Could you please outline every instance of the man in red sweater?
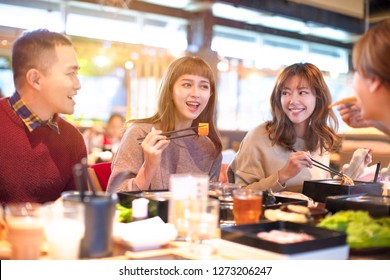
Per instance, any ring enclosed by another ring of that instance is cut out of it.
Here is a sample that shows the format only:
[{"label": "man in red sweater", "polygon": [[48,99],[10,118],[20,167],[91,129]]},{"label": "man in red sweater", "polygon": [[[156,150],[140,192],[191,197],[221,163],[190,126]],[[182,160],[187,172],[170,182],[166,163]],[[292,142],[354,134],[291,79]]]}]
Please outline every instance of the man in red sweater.
[{"label": "man in red sweater", "polygon": [[82,158],[88,156],[82,135],[77,128],[59,116],[59,114],[73,114],[75,104],[74,97],[81,86],[78,77],[79,66],[76,53],[69,39],[64,35],[41,29],[22,34],[14,43],[12,51],[12,64],[15,88],[15,92],[10,98],[0,98],[0,203],[17,202],[37,202],[42,203],[57,200],[63,191],[75,190],[75,184],[72,171],[74,165],[80,162]]}]

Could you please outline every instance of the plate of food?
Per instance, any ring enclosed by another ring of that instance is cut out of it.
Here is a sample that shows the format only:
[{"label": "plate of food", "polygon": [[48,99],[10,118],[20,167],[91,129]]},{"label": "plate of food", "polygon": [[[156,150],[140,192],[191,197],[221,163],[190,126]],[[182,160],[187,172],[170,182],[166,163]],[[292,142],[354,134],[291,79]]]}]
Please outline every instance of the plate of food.
[{"label": "plate of food", "polygon": [[276,222],[264,222],[256,224],[249,224],[221,228],[221,235],[222,239],[240,244],[265,250],[281,254],[295,254],[342,246],[346,244],[346,234],[342,232],[317,227],[312,225],[289,222],[278,221]]}]

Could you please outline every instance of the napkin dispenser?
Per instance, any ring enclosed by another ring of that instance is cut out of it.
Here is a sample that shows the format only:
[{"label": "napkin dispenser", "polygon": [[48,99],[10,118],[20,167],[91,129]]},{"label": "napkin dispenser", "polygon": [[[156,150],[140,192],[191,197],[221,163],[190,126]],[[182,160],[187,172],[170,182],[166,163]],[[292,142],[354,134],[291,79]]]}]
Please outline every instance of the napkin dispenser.
[{"label": "napkin dispenser", "polygon": [[326,179],[322,180],[310,180],[304,181],[302,193],[317,202],[325,203],[327,196],[348,195],[358,194],[377,195],[381,195],[383,191],[382,188],[382,183],[364,182],[358,181],[354,181],[355,185],[351,186],[347,185],[341,185],[341,179]]},{"label": "napkin dispenser", "polygon": [[170,195],[169,191],[165,190],[161,190],[157,191],[141,191],[121,192],[117,193],[119,201],[121,205],[128,208],[132,208],[132,204],[133,200],[140,198],[145,198],[149,200],[148,207],[148,216],[149,218],[153,217],[158,216],[166,223],[168,222],[168,208]]}]

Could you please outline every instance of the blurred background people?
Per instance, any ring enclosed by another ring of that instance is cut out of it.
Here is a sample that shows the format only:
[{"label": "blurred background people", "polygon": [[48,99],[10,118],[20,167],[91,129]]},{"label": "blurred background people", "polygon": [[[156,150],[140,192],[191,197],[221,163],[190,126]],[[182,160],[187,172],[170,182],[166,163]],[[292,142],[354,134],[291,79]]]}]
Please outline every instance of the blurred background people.
[{"label": "blurred background people", "polygon": [[126,124],[125,117],[118,113],[114,113],[110,115],[110,116],[106,124],[96,124],[91,128],[84,130],[83,135],[85,140],[89,155],[89,163],[91,164],[101,162],[111,161],[115,153],[117,152],[121,139],[126,128]]},{"label": "blurred background people", "polygon": [[105,132],[103,136],[103,151],[110,151],[114,154],[117,152],[119,145],[120,142],[126,127],[125,126],[126,121],[124,116],[120,114],[112,114],[109,119],[106,126]]}]

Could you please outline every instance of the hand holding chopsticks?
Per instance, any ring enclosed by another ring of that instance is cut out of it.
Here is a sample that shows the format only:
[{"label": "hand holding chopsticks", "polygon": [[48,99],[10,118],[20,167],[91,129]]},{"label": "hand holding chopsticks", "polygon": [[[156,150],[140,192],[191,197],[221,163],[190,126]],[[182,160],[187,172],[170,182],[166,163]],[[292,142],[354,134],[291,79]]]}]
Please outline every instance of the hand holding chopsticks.
[{"label": "hand holding chopsticks", "polygon": [[[314,166],[323,170],[327,171],[332,174],[335,175],[342,177],[346,176],[345,174],[341,173],[338,171],[316,160],[311,157],[310,158],[313,163],[313,167]],[[293,150],[293,152],[298,152],[295,150]]]},{"label": "hand holding chopsticks", "polygon": [[[160,134],[159,135],[167,136],[167,140],[177,139],[180,138],[197,135],[202,136],[207,136],[209,131],[208,123],[199,123],[199,125],[183,129],[175,130],[173,131],[163,132]],[[187,134],[181,135],[176,135],[172,136],[172,134],[185,131],[190,131],[191,129],[194,133]],[[140,144],[146,137],[141,137],[139,138],[136,139],[138,140]]]}]

